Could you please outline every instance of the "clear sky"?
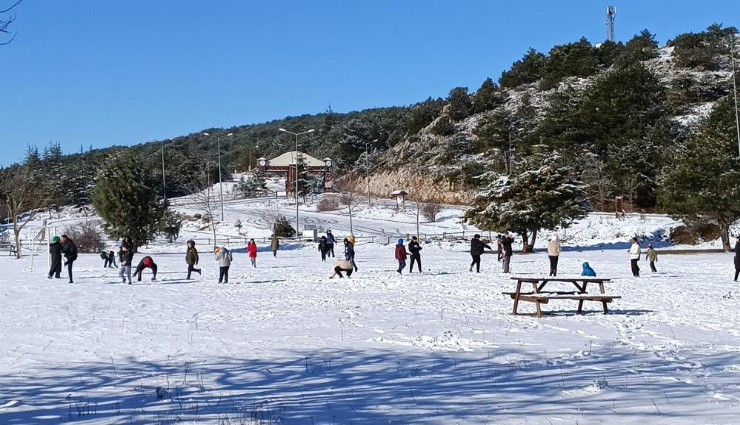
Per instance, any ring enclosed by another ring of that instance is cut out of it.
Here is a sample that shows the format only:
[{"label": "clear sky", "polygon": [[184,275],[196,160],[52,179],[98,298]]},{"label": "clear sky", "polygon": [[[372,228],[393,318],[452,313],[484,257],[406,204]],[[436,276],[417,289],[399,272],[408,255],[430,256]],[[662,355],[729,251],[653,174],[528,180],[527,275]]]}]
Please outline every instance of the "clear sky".
[{"label": "clear sky", "polygon": [[[701,31],[714,22],[740,27],[740,0],[537,0],[504,1],[492,0],[101,0],[26,0],[14,9],[16,38],[10,45],[0,46],[0,166],[21,161],[28,145],[43,147],[57,141],[65,153],[115,145],[130,145],[188,134],[208,128],[258,123],[290,116],[323,112],[330,106],[336,112],[412,104],[430,97],[445,97],[453,87],[464,86],[474,92],[488,76],[497,81],[501,74],[530,47],[546,52],[554,45],[575,41],[584,36],[594,44],[606,39],[606,7],[613,4],[617,9],[615,37],[624,42],[645,28],[654,33],[661,44],[681,33]],[[10,4],[16,0],[0,0],[0,9]]]}]

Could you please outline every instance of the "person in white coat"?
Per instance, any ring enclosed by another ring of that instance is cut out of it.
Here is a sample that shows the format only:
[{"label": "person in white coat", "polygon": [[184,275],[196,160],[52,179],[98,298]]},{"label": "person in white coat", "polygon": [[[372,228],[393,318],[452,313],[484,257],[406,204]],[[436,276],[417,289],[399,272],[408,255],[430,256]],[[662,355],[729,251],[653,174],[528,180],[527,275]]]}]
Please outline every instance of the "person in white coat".
[{"label": "person in white coat", "polygon": [[631,240],[632,244],[628,252],[630,257],[631,267],[632,272],[634,277],[639,277],[640,267],[639,269],[638,262],[640,259],[641,252],[641,248],[638,241],[636,237],[633,237]]},{"label": "person in white coat", "polygon": [[547,251],[550,264],[550,272],[549,276],[557,276],[557,269],[558,261],[561,250],[561,245],[558,239],[557,235],[552,235],[549,240],[548,245]]},{"label": "person in white coat", "polygon": [[228,273],[231,263],[233,259],[232,254],[226,247],[217,247],[214,252],[215,256],[215,260],[219,262],[219,279],[218,283],[228,283]]},{"label": "person in white coat", "polygon": [[343,278],[342,271],[346,272],[349,279],[353,271],[353,266],[351,262],[343,259],[338,259],[335,266],[334,271],[330,278],[333,278],[338,275],[340,279]]}]

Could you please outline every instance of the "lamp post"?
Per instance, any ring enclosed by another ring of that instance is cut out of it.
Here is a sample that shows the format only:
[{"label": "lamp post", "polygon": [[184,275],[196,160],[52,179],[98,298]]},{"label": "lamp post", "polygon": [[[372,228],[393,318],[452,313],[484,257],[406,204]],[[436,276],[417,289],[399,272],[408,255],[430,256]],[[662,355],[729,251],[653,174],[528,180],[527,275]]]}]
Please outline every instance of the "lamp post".
[{"label": "lamp post", "polygon": [[166,189],[165,168],[164,146],[164,144],[165,140],[163,139],[161,143],[162,168],[163,191],[163,197],[165,207],[167,204]]},{"label": "lamp post", "polygon": [[736,127],[738,142],[739,156],[740,154],[740,119],[738,115],[738,104],[737,93],[736,76],[734,56],[734,46],[735,34],[730,34],[731,39],[730,52],[732,66],[733,82],[733,90],[735,107]]},{"label": "lamp post", "polygon": [[[252,170],[252,164],[251,155],[252,149],[250,146],[249,153],[249,158],[248,171],[251,172]],[[259,145],[255,145],[254,148],[255,150],[259,149]]]},{"label": "lamp post", "polygon": [[298,165],[297,161],[298,149],[298,136],[301,135],[310,133],[315,131],[314,129],[310,129],[302,132],[297,133],[289,131],[283,128],[279,128],[279,131],[294,135],[295,139],[295,153],[296,157],[294,161],[295,165],[295,173],[294,177],[295,183],[295,191],[296,213],[296,233],[298,236],[299,228],[299,219],[298,196]]},{"label": "lamp post", "polygon": [[[223,199],[222,176],[221,160],[220,147],[220,135],[218,135],[217,138],[218,165],[219,183],[220,202],[221,216],[221,222],[225,221],[224,220],[224,208]],[[234,133],[228,133],[225,137],[231,137]],[[206,136],[210,136],[210,133],[202,133]]]}]

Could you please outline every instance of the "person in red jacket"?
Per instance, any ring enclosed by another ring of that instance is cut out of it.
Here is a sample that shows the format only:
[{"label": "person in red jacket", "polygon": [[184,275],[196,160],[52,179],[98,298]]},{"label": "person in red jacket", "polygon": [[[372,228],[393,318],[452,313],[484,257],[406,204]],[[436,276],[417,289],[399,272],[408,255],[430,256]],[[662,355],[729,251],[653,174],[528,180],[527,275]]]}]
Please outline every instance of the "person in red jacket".
[{"label": "person in red jacket", "polygon": [[151,281],[156,281],[157,269],[157,265],[153,260],[151,256],[145,256],[138,264],[132,276],[136,278],[138,274],[138,281],[141,281],[143,272],[144,269],[149,268],[152,270],[153,274]]},{"label": "person in red jacket", "polygon": [[250,261],[253,267],[256,267],[257,247],[256,243],[255,243],[254,239],[250,239],[250,240],[247,246],[248,255],[250,259]]},{"label": "person in red jacket", "polygon": [[398,261],[398,266],[397,273],[401,274],[406,265],[407,253],[406,249],[404,245],[404,239],[398,239],[398,242],[395,248],[395,257]]}]

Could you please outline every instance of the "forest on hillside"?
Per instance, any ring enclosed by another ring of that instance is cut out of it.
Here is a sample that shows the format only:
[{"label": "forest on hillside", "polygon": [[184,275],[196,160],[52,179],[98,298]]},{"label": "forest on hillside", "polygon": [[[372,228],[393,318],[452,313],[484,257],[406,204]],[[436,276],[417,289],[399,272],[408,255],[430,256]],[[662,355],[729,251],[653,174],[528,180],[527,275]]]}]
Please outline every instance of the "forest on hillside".
[{"label": "forest on hillside", "polygon": [[[606,41],[595,45],[584,38],[540,52],[530,49],[497,79],[487,78],[475,91],[465,87],[452,88],[447,98],[431,98],[413,105],[371,109],[348,113],[325,112],[230,128],[212,128],[176,138],[128,147],[114,147],[64,155],[57,143],[41,148],[30,146],[24,161],[0,172],[0,190],[7,201],[20,173],[39,193],[45,207],[72,205],[81,206],[91,203],[100,174],[114,158],[126,155],[133,157],[145,184],[162,200],[192,192],[223,175],[256,167],[258,157],[270,158],[294,149],[295,139],[278,128],[297,132],[316,129],[300,138],[300,150],[319,158],[332,157],[337,175],[347,177],[420,169],[427,185],[443,185],[451,190],[470,193],[469,201],[484,209],[480,199],[482,193],[491,200],[491,185],[525,181],[544,166],[568,171],[568,183],[583,186],[583,199],[577,201],[591,209],[610,209],[615,197],[622,197],[631,209],[666,212],[690,222],[715,222],[725,229],[740,217],[738,200],[740,181],[736,107],[733,90],[733,56],[737,29],[713,24],[705,32],[680,34],[661,48],[647,29],[624,43]],[[163,192],[162,155],[166,160],[165,174],[167,194]],[[220,141],[222,169],[218,170],[216,148]],[[14,211],[5,201],[4,216]]]}]

